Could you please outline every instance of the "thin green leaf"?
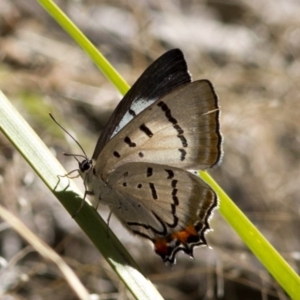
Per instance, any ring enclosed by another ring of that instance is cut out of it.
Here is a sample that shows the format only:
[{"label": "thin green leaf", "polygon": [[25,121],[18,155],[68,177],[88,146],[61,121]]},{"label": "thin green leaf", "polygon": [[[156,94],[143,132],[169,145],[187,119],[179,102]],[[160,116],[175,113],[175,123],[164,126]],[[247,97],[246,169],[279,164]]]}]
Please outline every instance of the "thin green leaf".
[{"label": "thin green leaf", "polygon": [[106,59],[97,49],[84,35],[75,25],[60,9],[53,1],[45,0],[37,0],[40,4],[57,22],[78,44],[91,58],[98,67],[102,72],[114,85],[120,92],[123,95],[128,91],[130,87],[122,77],[113,67]]},{"label": "thin green leaf", "polygon": [[[0,129],[23,156],[30,165],[71,215],[76,213],[82,202],[82,195],[72,181],[66,178],[59,178],[56,176],[66,174],[66,172],[37,135],[1,92],[0,93]],[[107,260],[111,266],[120,277],[136,299],[163,299],[151,283],[141,273],[139,268],[123,246],[107,226],[95,209],[87,203],[86,203],[74,219],[95,245]]]},{"label": "thin green leaf", "polygon": [[296,273],[259,231],[241,211],[215,181],[205,172],[200,172],[201,178],[207,182],[217,193],[220,199],[220,206],[219,210],[221,214],[225,219],[234,229],[249,248],[265,267],[278,283],[282,286],[292,299],[300,299],[300,278]]}]

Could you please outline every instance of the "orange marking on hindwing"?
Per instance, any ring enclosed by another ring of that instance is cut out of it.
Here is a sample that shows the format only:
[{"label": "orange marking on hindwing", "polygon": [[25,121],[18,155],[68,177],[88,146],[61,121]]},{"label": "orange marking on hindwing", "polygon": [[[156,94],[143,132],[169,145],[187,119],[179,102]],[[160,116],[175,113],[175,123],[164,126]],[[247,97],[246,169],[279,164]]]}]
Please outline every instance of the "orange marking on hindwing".
[{"label": "orange marking on hindwing", "polygon": [[171,235],[172,239],[175,239],[179,241],[184,244],[187,243],[189,237],[192,236],[198,236],[198,233],[195,228],[193,224],[189,225],[182,230],[181,231],[173,232]]}]

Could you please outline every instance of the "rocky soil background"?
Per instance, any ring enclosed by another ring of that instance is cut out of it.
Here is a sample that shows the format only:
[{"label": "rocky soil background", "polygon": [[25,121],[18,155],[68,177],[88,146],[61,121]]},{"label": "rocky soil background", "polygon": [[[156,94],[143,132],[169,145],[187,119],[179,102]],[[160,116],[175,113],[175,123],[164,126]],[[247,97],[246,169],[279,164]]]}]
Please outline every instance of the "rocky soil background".
[{"label": "rocky soil background", "polygon": [[[179,47],[183,51],[194,79],[206,78],[212,81],[219,96],[222,111],[221,122],[225,153],[222,165],[210,173],[235,202],[299,274],[300,260],[300,95],[300,2],[295,0],[213,1],[158,1],[104,1],[100,0],[78,1],[61,1],[56,2],[101,51],[131,85],[149,64],[168,49]],[[34,0],[0,0],[0,88],[68,170],[76,169],[76,162],[63,156],[62,152],[78,153],[78,149],[49,118],[48,112],[52,112],[56,117],[80,142],[88,154],[92,154],[98,136],[109,116],[120,100],[120,95],[93,64],[89,58]],[[156,286],[165,299],[179,300],[210,299],[289,299],[282,290],[217,211],[211,224],[214,230],[206,236],[213,250],[202,248],[195,250],[195,261],[179,253],[176,267],[166,267],[147,242],[131,235],[114,218],[109,225],[142,268],[145,274]],[[99,299],[133,299],[99,253],[60,204],[4,136],[0,133],[0,203],[11,211],[67,261],[90,292],[99,295]],[[6,223],[0,222],[0,299],[76,299],[56,268],[47,262],[26,243]],[[100,207],[99,212],[105,219],[108,214],[107,208]]]}]

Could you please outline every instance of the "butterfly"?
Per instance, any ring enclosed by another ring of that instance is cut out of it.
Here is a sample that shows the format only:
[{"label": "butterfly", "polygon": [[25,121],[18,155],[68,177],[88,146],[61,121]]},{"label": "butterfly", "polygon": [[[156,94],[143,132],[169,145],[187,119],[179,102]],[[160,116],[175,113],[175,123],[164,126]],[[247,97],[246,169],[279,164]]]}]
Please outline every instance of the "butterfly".
[{"label": "butterfly", "polygon": [[152,242],[156,253],[167,263],[174,264],[176,260],[176,253],[181,250],[193,258],[193,247],[207,244],[205,234],[210,229],[209,220],[218,204],[217,194],[197,176],[196,170],[206,170],[219,164],[222,158],[222,136],[220,132],[218,98],[211,83],[207,80],[192,81],[182,51],[176,48],[165,53],[150,65],[127,93],[116,108],[99,138],[91,159],[87,158],[79,162],[79,172],[86,188],[86,195],[91,195],[102,203],[107,205],[129,231]]}]

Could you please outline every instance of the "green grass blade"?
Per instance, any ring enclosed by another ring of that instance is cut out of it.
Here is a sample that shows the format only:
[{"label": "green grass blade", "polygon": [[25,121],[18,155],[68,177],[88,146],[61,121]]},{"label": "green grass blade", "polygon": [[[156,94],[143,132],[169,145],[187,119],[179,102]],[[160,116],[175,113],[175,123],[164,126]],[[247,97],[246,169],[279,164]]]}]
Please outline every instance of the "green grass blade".
[{"label": "green grass blade", "polygon": [[96,48],[64,13],[60,9],[53,1],[45,0],[37,0],[44,8],[57,22],[82,48],[91,58],[98,67],[103,73],[118,89],[123,96],[127,91],[128,91],[130,87],[122,77]]},{"label": "green grass blade", "polygon": [[[36,172],[43,181],[54,194],[70,214],[74,216],[81,204],[82,196],[76,186],[72,181],[65,178],[58,179],[57,175],[62,175],[67,173],[28,124],[0,91],[0,129]],[[74,219],[103,255],[131,292],[136,299],[163,299],[154,287],[140,272],[138,267],[125,248],[108,228],[106,224],[101,218],[94,208],[87,203],[83,207]]]},{"label": "green grass blade", "polygon": [[234,229],[249,248],[265,267],[281,286],[282,286],[292,299],[300,299],[300,278],[296,273],[265,238],[259,231],[241,211],[215,181],[211,177],[207,172],[200,172],[200,176],[204,180],[217,192],[220,199],[220,206],[219,210],[221,214],[225,219]]}]

